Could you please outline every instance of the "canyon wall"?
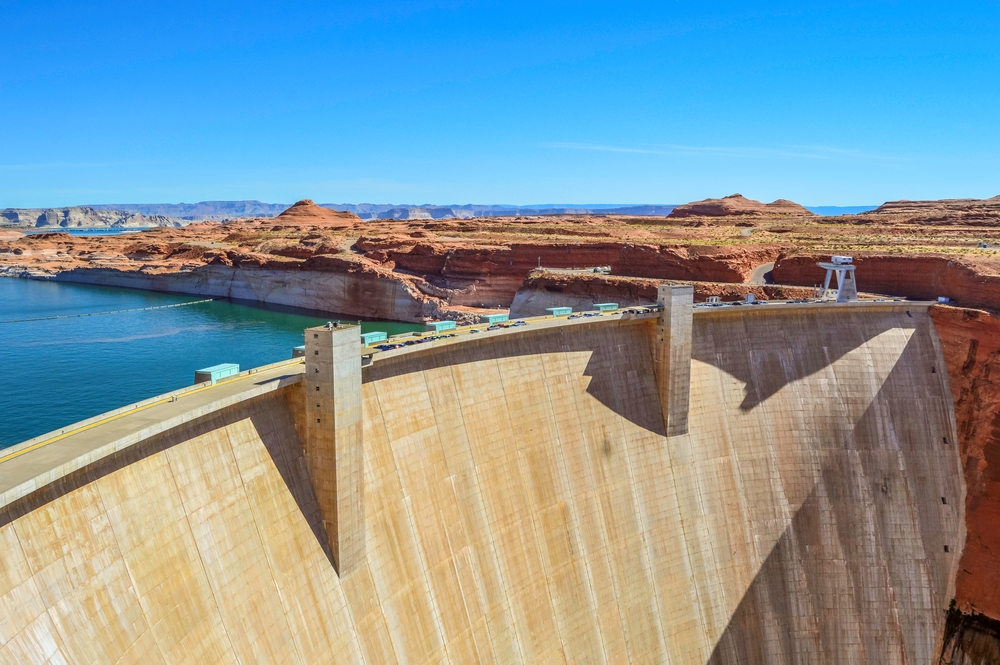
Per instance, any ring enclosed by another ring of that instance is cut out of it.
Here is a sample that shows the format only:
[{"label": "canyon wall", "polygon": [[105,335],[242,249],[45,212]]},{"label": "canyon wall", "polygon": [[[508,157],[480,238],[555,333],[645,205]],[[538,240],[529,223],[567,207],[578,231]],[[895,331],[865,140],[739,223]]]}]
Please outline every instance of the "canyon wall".
[{"label": "canyon wall", "polygon": [[[515,318],[546,315],[549,307],[570,306],[576,311],[592,310],[595,303],[615,302],[624,307],[656,303],[660,280],[593,274],[537,270],[529,274],[516,294],[510,307],[510,317]],[[748,293],[761,300],[806,298],[814,295],[812,288],[709,282],[686,282],[682,280],[670,280],[674,283],[690,283],[694,288],[694,302],[704,302],[709,296],[718,296],[724,301],[743,300]]]},{"label": "canyon wall", "polygon": [[12,261],[0,269],[0,275],[27,276],[72,282],[241,299],[319,310],[353,316],[416,322],[443,317],[467,322],[476,316],[475,309],[508,309],[526,277],[538,264],[561,268],[610,265],[617,274],[641,278],[744,283],[756,267],[775,258],[779,250],[769,246],[729,248],[652,246],[615,243],[550,245],[516,244],[483,248],[458,247],[390,238],[360,238],[355,244],[356,253],[344,253],[319,241],[272,249],[273,254],[230,249],[207,242],[201,245],[171,247],[168,243],[136,242],[106,247],[108,251],[81,250],[79,240],[53,234],[23,242],[12,242],[2,249]]},{"label": "canyon wall", "polygon": [[[407,239],[390,237],[375,239],[360,238],[356,245],[366,258],[414,273],[457,278],[473,278],[486,277],[505,284],[508,302],[527,274],[538,267],[555,268],[583,268],[609,265],[613,274],[635,277],[723,282],[745,282],[756,267],[775,260],[780,253],[779,247],[762,245],[722,246],[692,246],[610,242],[571,243],[555,242],[546,244],[526,243],[512,243],[488,247],[454,247],[444,243],[422,243]],[[591,233],[601,234],[600,228]]]},{"label": "canyon wall", "polygon": [[968,491],[966,516],[969,533],[957,579],[956,601],[959,609],[968,613],[980,613],[1000,620],[1000,414],[1000,318],[987,312],[949,307],[933,307],[931,313],[940,337],[949,372]]},{"label": "canyon wall", "polygon": [[408,283],[376,272],[328,272],[324,271],[249,269],[219,265],[207,265],[192,270],[164,273],[98,268],[85,268],[60,272],[52,276],[53,280],[248,300],[332,312],[358,317],[402,321],[421,321],[431,318],[442,318],[445,313],[440,311],[438,301],[423,295]]},{"label": "canyon wall", "polygon": [[0,210],[0,224],[23,228],[142,228],[159,226],[176,227],[184,226],[185,221],[158,214],[145,215],[124,210],[98,209],[86,206],[75,206],[66,208],[32,209],[17,209],[11,208]]},{"label": "canyon wall", "polygon": [[19,663],[302,662],[374,663],[417,662],[932,663],[939,652],[964,530],[964,492],[946,371],[932,320],[922,308],[888,305],[698,312],[693,321],[689,432],[666,438],[653,364],[654,323],[613,319],[498,335],[388,357],[363,370],[365,563],[342,579],[334,571],[302,453],[303,399],[301,383],[211,414],[136,444],[0,510],[0,660]]},{"label": "canyon wall", "polygon": [[[961,258],[929,254],[925,255],[887,255],[853,253],[856,277],[859,291],[908,297],[920,300],[935,300],[941,296],[950,298],[963,307],[980,308],[996,308],[1000,302],[1000,264],[997,260],[978,257]],[[816,265],[818,261],[829,261],[829,254],[796,253],[780,255],[772,272],[774,281],[781,284],[812,286],[823,283],[825,271]]]}]

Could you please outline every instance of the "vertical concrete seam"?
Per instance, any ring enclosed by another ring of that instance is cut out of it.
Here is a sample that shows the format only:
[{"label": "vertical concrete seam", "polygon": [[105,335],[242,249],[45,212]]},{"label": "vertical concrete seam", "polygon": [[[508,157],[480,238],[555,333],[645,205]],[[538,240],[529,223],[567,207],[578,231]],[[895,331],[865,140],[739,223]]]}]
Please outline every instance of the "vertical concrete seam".
[{"label": "vertical concrete seam", "polygon": [[[469,628],[472,643],[479,658],[480,646],[475,638],[474,623],[466,598],[466,593],[478,593],[475,589],[464,589],[456,560],[457,554],[448,529],[443,529],[445,540],[448,546],[450,566],[461,595],[462,610]],[[447,465],[447,454],[441,443],[441,435],[442,429],[430,390],[427,388],[429,399],[431,416],[434,422],[435,438],[445,463],[445,472],[449,474],[444,480],[448,482],[453,493],[457,497],[452,471]],[[432,589],[430,593],[437,614],[435,618],[436,624],[440,619],[441,609],[439,609],[440,601]],[[464,429],[464,418],[461,409],[457,409],[458,417],[461,421]],[[440,635],[444,638],[443,622],[439,629]],[[422,373],[425,387],[428,383],[426,374]],[[446,654],[448,641],[442,639]],[[425,576],[429,573],[425,565],[424,572]],[[489,627],[486,623],[487,634],[490,635]],[[448,376],[452,376],[450,370]]]},{"label": "vertical concrete seam", "polygon": [[[261,545],[261,551],[267,564],[268,574],[270,578],[272,587],[282,609],[280,620],[284,622],[284,627],[288,634],[292,636],[291,642],[299,662],[304,664],[305,658],[298,640],[293,638],[297,635],[292,631],[292,627],[288,620],[289,609],[284,596],[274,574],[274,565],[262,531],[258,519],[257,511],[250,499],[242,469],[236,456],[229,428],[231,423],[222,428],[229,446],[228,450],[233,459],[233,463],[239,478],[240,489]],[[273,414],[268,414],[269,422]]]},{"label": "vertical concrete seam", "polygon": [[[137,607],[146,624],[146,632],[150,632],[154,624],[147,615],[138,593],[136,580],[131,567],[123,553],[119,537],[110,518],[101,487],[100,479],[91,482],[95,488],[100,506],[101,513],[107,520],[118,556],[129,578],[129,590],[133,595]],[[168,662],[166,656],[161,648],[158,640],[151,634],[150,636],[160,656],[164,663]],[[126,648],[116,662],[120,662],[124,655],[139,638]]]},{"label": "vertical concrete seam", "polygon": [[[176,471],[172,460],[171,449],[163,450],[163,452],[174,488],[183,509],[185,522],[200,564],[202,573],[205,579],[206,585],[210,591],[216,615],[234,660],[239,663],[240,659],[223,614],[222,605],[219,601],[219,593],[214,584],[197,538],[194,533],[193,527],[191,523],[191,511],[185,502],[183,493],[180,491]],[[217,413],[212,419],[217,419]]]},{"label": "vertical concrete seam", "polygon": [[[519,442],[515,441],[515,462],[528,509],[534,541],[533,546],[540,567],[545,573],[544,586],[549,604],[550,614],[553,618],[553,628],[558,641],[561,642],[550,580],[541,548],[541,544],[544,540],[544,535],[540,540],[538,520],[531,495],[530,480],[530,471],[523,468],[521,459]],[[498,355],[495,360],[504,405],[505,421],[512,436],[516,439],[516,432],[513,421],[510,415],[512,411],[508,396],[508,390],[506,378],[501,367],[500,358],[508,359],[510,354]],[[524,340],[510,339],[505,341],[508,347],[522,342]],[[545,387],[546,398],[551,405],[551,396],[546,382]],[[564,337],[560,330],[559,337]],[[526,459],[525,464],[529,463]]]},{"label": "vertical concrete seam", "polygon": [[[616,414],[615,420],[620,430],[621,439],[625,448],[624,455],[632,506],[635,513],[637,531],[642,543],[641,554],[643,568],[650,591],[650,599],[656,617],[662,616],[660,612],[656,580],[653,574],[650,559],[649,544],[646,515],[642,508],[636,470],[629,445],[629,439],[625,425],[625,418],[620,414]],[[665,639],[660,621],[654,621],[661,656],[666,657],[667,653]]]},{"label": "vertical concrete seam", "polygon": [[[461,404],[461,394],[455,374],[455,365],[449,365],[456,393],[459,397],[459,409],[463,410],[462,420],[466,439],[469,443],[470,455],[473,468],[473,476],[476,487],[476,492],[485,521],[486,535],[489,545],[488,557],[492,559],[498,583],[504,590],[503,597],[503,606],[506,616],[506,621],[513,634],[512,645],[519,657],[523,660],[524,650],[515,626],[512,602],[508,592],[507,579],[500,557],[493,528],[494,523],[491,519],[489,506],[486,500],[475,451],[467,424],[468,420],[465,416],[464,408]],[[489,339],[479,344],[488,344],[490,348],[496,349],[496,339]],[[493,642],[493,631],[488,628],[494,655],[497,648]]]},{"label": "vertical concrete seam", "polygon": [[[622,597],[622,585],[618,577],[613,553],[607,545],[610,541],[610,527],[603,508],[598,499],[598,509],[594,511],[600,530],[600,537],[603,545],[598,552],[593,552],[584,558],[589,562],[591,556],[603,558],[608,571],[608,576],[616,601]],[[574,400],[577,414],[577,422],[581,424],[581,437],[589,474],[593,481],[596,491],[599,480],[596,476],[592,442],[587,429],[583,426],[583,422],[591,422],[581,413],[585,400]],[[629,633],[620,603],[616,602],[614,608],[618,619],[625,650],[625,654],[630,664],[634,661],[631,645],[629,639]],[[592,593],[597,597],[597,590],[593,584],[593,572],[588,562],[587,571]],[[606,654],[608,646],[608,639],[598,624],[602,645]]]},{"label": "vertical concrete seam", "polygon": [[[560,355],[553,358],[543,357],[540,363],[549,401],[549,410],[558,445],[556,449],[556,464],[564,490],[567,494],[563,497],[571,510],[570,529],[569,536],[574,546],[579,548],[581,554],[586,551],[582,541],[577,535],[583,533],[579,517],[580,511],[576,501],[571,475],[568,469],[565,448],[565,440],[560,421],[555,417],[554,402],[548,387],[562,380],[574,392],[578,389],[573,380],[574,376],[570,374],[570,367],[567,357]],[[578,556],[573,563],[574,569],[581,575],[581,585],[585,587],[587,603],[591,611],[592,621],[588,629],[593,631],[595,639],[600,645],[606,663],[608,659],[607,649],[596,616],[597,603],[591,572],[587,564],[587,556]],[[577,445],[586,445],[582,433],[577,437],[568,436]],[[550,376],[547,365],[553,362],[558,363],[557,372]]]},{"label": "vertical concrete seam", "polygon": [[52,615],[54,608],[48,605],[41,593],[36,578],[37,572],[32,568],[31,561],[26,552],[18,526],[19,518],[10,522],[18,547],[29,573],[28,580],[32,586],[34,594],[42,608],[42,612],[31,622],[9,640],[0,646],[1,649],[29,629],[31,624],[39,618],[44,615],[51,629],[50,634],[56,642],[56,653],[68,658],[63,637],[57,628],[56,623]]},{"label": "vertical concrete seam", "polygon": [[[379,586],[376,581],[379,576],[373,568],[370,558],[365,556],[365,564],[368,568],[372,578],[379,609],[386,627],[389,643],[398,664],[405,661],[400,657],[401,651],[386,614],[384,603],[385,601],[379,594]],[[389,449],[390,457],[392,461],[393,469],[401,493],[405,499],[405,493],[403,479],[394,453],[392,449],[392,441],[383,409],[376,381],[372,384],[376,405],[379,410],[380,419],[385,441]],[[369,535],[366,530],[365,540],[367,549]],[[361,647],[359,636],[359,648],[361,648],[362,657],[365,658],[364,651]]]},{"label": "vertical concrete seam", "polygon": [[[406,522],[416,547],[416,554],[419,564],[421,585],[430,605],[433,623],[439,640],[442,652],[448,653],[448,641],[445,631],[440,605],[434,590],[434,586],[430,576],[430,567],[427,560],[425,544],[418,527],[417,520],[412,507],[412,501],[404,501],[404,507],[406,511],[407,518]],[[427,386],[426,373],[422,370],[419,374],[429,401],[430,393]],[[437,432],[437,420],[431,409],[435,424],[435,432]],[[401,488],[406,491],[401,479]]]},{"label": "vertical concrete seam", "polygon": [[[600,557],[603,552],[605,562],[610,572],[612,567],[605,547],[602,552],[588,552],[585,539],[581,539],[581,565],[586,579],[590,602],[595,611],[596,636],[600,643],[605,662],[610,662],[608,656],[608,641],[599,621],[596,617],[599,606],[597,590],[594,584],[594,573],[592,565],[592,558]],[[580,412],[581,404],[579,400],[573,400],[577,426],[579,430],[578,435],[579,444],[585,458],[590,462],[589,445],[589,438],[583,425],[584,421]],[[568,483],[573,494],[573,505],[577,508],[576,513],[581,513],[577,504],[578,488],[574,488],[572,478]],[[597,514],[602,532],[598,535],[606,542],[606,529],[602,514],[599,510]],[[562,363],[566,370],[562,373],[564,377],[569,377],[569,365],[565,359],[557,356],[557,360]],[[618,617],[623,636],[627,633],[619,610]],[[583,531],[581,527],[581,537]]]},{"label": "vertical concrete seam", "polygon": [[[512,593],[508,585],[510,576],[508,568],[497,554],[498,569],[501,573],[501,582],[505,591],[506,602],[511,612],[511,623],[519,653],[522,657],[527,651],[524,646],[525,638],[521,632],[527,627],[520,626],[514,618]],[[503,384],[503,375],[499,361],[501,354],[497,351],[490,360],[490,364],[496,373],[499,381],[505,405],[507,404],[506,391]],[[511,422],[509,410],[505,410],[504,417],[505,429],[513,435],[514,430]],[[515,464],[520,476],[520,466],[517,453],[517,446],[515,440],[514,445]],[[492,519],[488,519],[489,529],[492,541],[493,526],[497,523]],[[493,347],[499,351],[501,345],[500,340],[491,340]],[[529,514],[532,521],[534,533],[534,516]],[[489,509],[488,502],[484,502],[488,514]],[[548,596],[548,586],[546,580],[546,591]],[[523,486],[523,478],[518,478]],[[551,608],[551,595],[549,601]]]}]

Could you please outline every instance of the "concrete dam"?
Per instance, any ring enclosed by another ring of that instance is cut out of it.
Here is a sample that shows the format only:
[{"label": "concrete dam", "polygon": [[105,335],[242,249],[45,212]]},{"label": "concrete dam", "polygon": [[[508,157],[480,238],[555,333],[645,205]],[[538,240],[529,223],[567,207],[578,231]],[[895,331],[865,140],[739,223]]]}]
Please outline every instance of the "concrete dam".
[{"label": "concrete dam", "polygon": [[900,302],[800,303],[693,308],[689,288],[662,286],[659,307],[575,318],[534,319],[524,326],[474,333],[462,328],[431,342],[376,353],[362,346],[356,327],[306,330],[306,356],[138,403],[0,452],[0,663],[29,663],[909,663],[937,663],[965,532],[963,479],[947,372],[927,304]]}]

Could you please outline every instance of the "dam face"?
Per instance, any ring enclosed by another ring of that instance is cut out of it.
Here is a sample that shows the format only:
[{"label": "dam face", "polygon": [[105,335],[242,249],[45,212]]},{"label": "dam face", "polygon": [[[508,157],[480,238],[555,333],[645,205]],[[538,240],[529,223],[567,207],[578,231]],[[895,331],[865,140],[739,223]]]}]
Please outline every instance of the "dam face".
[{"label": "dam face", "polygon": [[[38,447],[0,464],[0,497],[10,498],[0,514],[0,662],[269,663],[936,663],[965,529],[963,484],[944,360],[925,306],[886,303],[857,306],[785,306],[699,311],[692,318],[688,431],[667,437],[655,360],[659,340],[656,319],[602,318],[493,334],[392,354],[364,367],[360,391],[363,435],[363,552],[358,564],[338,573],[303,446],[310,426],[301,364],[274,371],[280,380],[245,378],[255,391],[191,410],[191,418],[151,434],[129,434],[118,420],[124,443],[76,464],[51,459],[53,447]],[[58,464],[63,471],[31,485],[32,469]]]}]

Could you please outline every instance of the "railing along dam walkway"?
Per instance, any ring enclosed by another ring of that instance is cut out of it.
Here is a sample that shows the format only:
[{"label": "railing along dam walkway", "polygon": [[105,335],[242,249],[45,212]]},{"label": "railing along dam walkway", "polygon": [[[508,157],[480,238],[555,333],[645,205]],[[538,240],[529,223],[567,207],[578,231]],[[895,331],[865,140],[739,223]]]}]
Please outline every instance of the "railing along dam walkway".
[{"label": "railing along dam walkway", "polygon": [[307,331],[307,357],[151,401],[0,452],[0,662],[525,663],[552,662],[707,663],[934,663],[964,536],[964,495],[947,374],[926,304],[901,302],[779,305],[696,309],[667,287],[662,311],[531,322],[522,327],[450,338],[375,354],[369,365],[352,329]]}]

